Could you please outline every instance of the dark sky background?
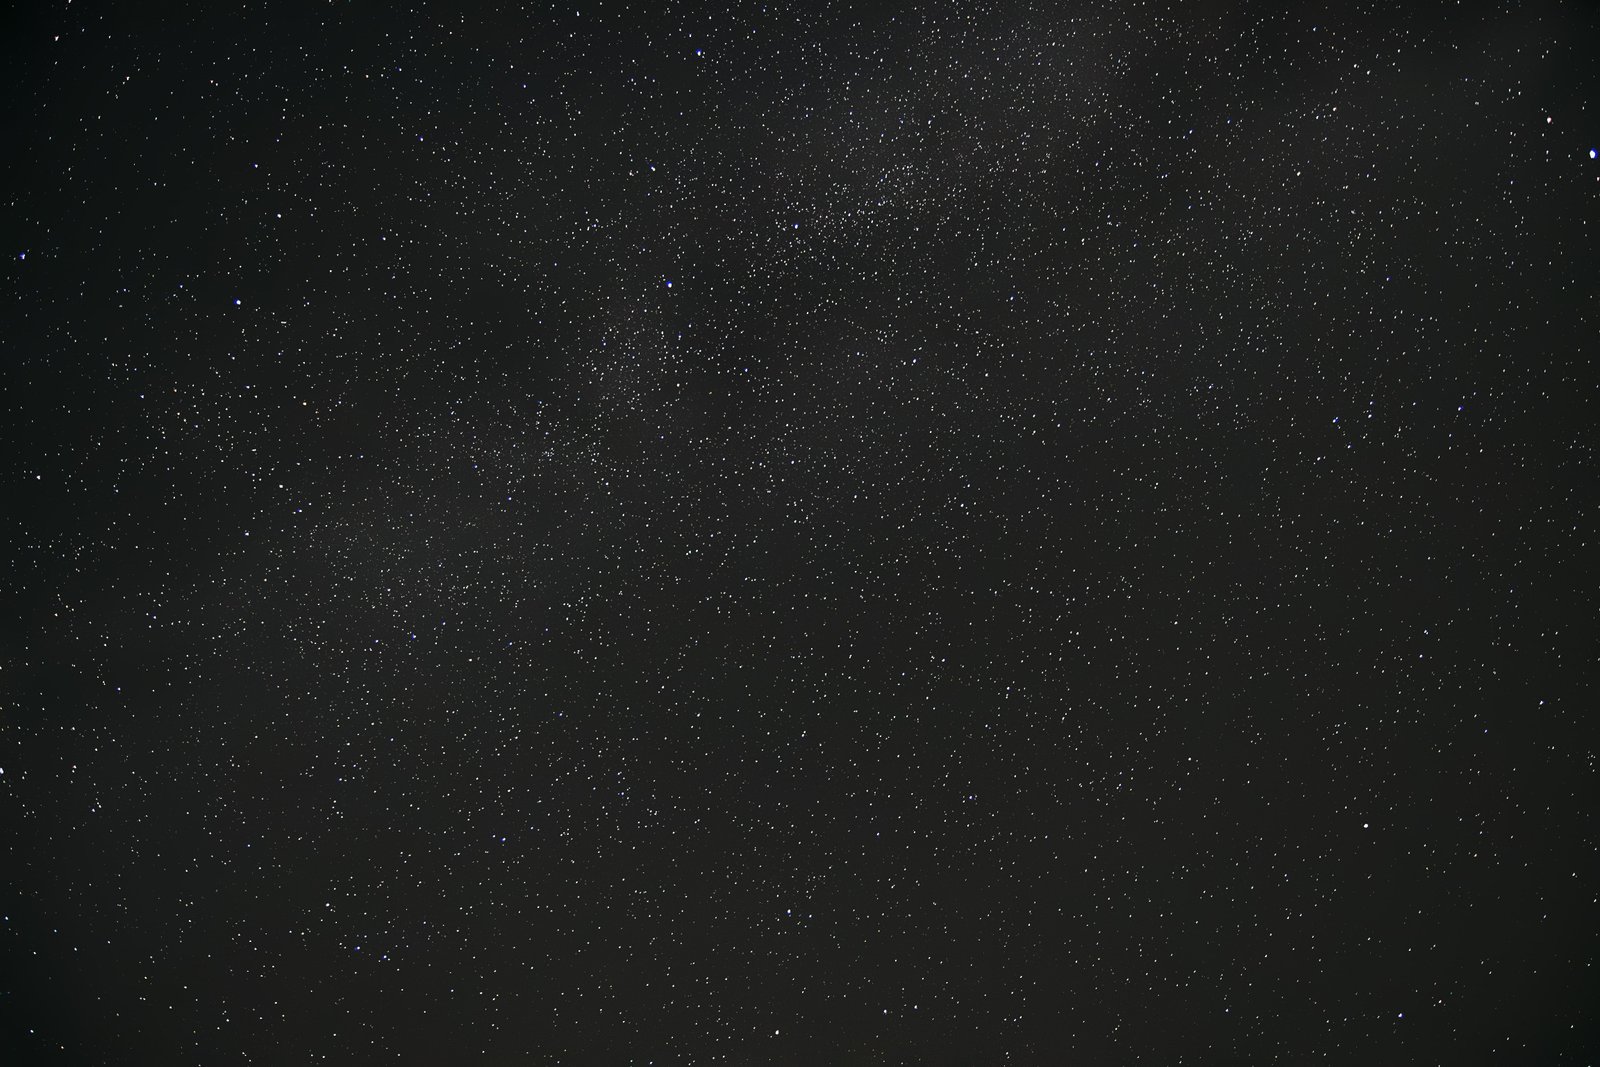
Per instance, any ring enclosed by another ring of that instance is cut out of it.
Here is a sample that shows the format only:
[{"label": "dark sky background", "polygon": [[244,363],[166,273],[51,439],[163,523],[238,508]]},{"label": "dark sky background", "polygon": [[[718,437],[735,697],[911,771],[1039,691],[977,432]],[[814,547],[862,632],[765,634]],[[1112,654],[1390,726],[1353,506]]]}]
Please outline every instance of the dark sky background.
[{"label": "dark sky background", "polygon": [[966,3],[895,12],[878,3],[648,5],[117,4],[15,3],[4,14],[0,180],[0,1063],[1576,1064],[1600,1055],[1596,834],[1595,444],[1600,16],[1590,3]]}]

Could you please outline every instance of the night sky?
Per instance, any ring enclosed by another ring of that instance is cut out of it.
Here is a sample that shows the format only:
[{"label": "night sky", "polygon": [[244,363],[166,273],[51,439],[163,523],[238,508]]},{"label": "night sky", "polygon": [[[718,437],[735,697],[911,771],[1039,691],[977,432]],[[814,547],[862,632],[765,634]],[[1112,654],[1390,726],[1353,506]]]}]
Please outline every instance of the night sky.
[{"label": "night sky", "polygon": [[1600,1056],[1595,367],[1600,301],[1600,10],[1588,3],[961,3],[894,12],[882,3],[402,5],[52,2],[10,4],[0,27],[0,1064],[1575,1064]]}]

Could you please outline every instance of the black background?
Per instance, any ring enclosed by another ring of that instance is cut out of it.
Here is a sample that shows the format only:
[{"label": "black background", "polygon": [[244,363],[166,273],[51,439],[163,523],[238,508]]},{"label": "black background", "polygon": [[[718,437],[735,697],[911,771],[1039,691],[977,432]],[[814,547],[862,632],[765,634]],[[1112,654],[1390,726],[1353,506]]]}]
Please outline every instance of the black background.
[{"label": "black background", "polygon": [[893,12],[878,4],[650,5],[92,4],[14,4],[5,16],[0,514],[0,1063],[1591,1063],[1596,1032],[1594,367],[1600,68],[1595,8],[1584,4],[969,4]]}]

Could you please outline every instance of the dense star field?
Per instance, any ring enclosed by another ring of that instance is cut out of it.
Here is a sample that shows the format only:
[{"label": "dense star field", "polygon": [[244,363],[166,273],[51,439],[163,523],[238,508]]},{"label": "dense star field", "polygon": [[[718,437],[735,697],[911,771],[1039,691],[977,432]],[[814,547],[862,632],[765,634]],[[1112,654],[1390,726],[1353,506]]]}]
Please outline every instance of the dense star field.
[{"label": "dense star field", "polygon": [[649,5],[120,4],[14,4],[3,17],[0,339],[0,1064],[1575,1064],[1600,1056],[1596,816],[1596,328],[1600,291],[1600,13],[1589,3],[966,3],[895,12],[876,2]]}]

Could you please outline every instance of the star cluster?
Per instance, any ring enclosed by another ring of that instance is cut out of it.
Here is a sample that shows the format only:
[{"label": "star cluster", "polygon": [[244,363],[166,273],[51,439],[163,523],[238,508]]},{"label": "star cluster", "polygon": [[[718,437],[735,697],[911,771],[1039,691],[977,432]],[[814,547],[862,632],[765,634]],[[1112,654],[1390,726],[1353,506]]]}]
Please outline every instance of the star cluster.
[{"label": "star cluster", "polygon": [[579,5],[44,5],[8,14],[0,478],[0,1061],[11,1063],[1587,1063],[1595,1051],[1594,368],[1599,26],[1584,5],[959,4],[938,10],[769,2],[716,7]]}]

